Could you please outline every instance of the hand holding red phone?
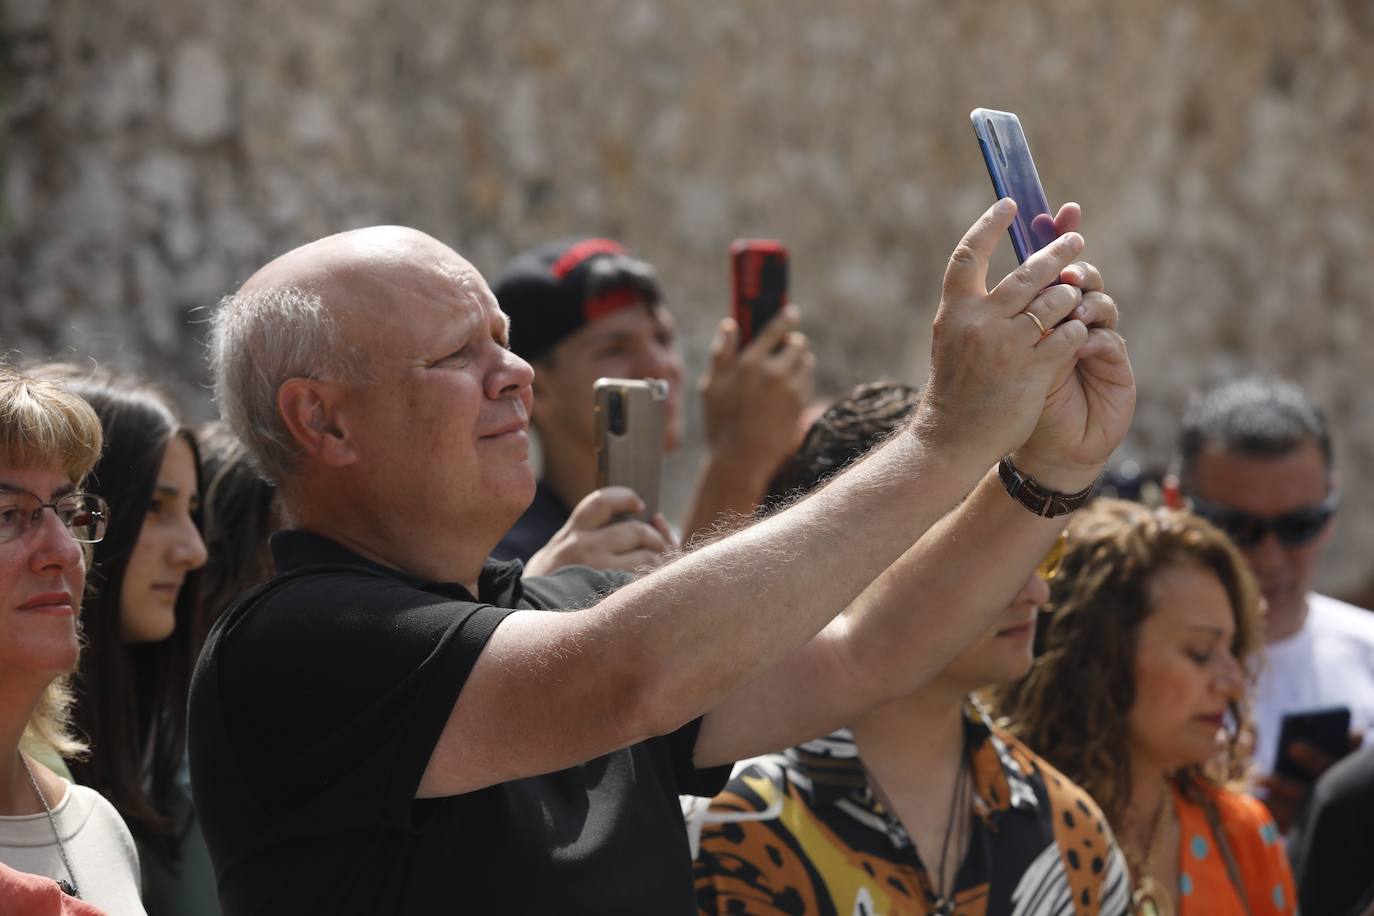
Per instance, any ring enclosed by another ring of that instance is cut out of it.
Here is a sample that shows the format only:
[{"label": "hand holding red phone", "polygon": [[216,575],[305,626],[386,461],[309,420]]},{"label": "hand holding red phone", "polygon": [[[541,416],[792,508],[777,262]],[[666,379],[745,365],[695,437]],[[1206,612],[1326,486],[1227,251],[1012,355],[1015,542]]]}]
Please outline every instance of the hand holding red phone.
[{"label": "hand holding red phone", "polygon": [[796,448],[796,431],[800,415],[812,395],[815,360],[808,338],[799,331],[800,311],[790,303],[762,328],[758,337],[738,350],[739,327],[732,317],[721,320],[711,347],[711,362],[699,384],[705,408],[705,425],[708,444],[714,452],[727,452],[740,473],[764,486],[778,466]]}]

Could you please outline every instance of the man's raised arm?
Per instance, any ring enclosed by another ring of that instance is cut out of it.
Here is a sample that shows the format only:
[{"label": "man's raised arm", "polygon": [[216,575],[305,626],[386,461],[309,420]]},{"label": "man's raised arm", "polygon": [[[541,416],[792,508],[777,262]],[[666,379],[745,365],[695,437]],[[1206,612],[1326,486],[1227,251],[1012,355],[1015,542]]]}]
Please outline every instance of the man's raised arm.
[{"label": "man's raised arm", "polygon": [[[1040,421],[1053,385],[1073,373],[1074,361],[1091,339],[1083,322],[1070,317],[1082,298],[1075,288],[1052,284],[1082,249],[1082,238],[1070,232],[1038,253],[989,293],[983,287],[988,253],[1009,224],[1014,207],[1003,201],[984,214],[954,251],[936,324],[931,381],[909,427],[814,496],[744,531],[715,542],[626,587],[579,613],[517,612],[497,628],[465,683],[418,788],[421,796],[451,795],[572,765],[654,735],[665,734],[713,708],[804,646],[967,494],[996,460],[1025,444]],[[1027,310],[1049,331],[1042,339]]]},{"label": "man's raised arm", "polygon": [[[1040,519],[1011,497],[994,467],[965,502],[939,522],[812,641],[707,714],[695,747],[698,765],[707,766],[791,746],[852,722],[877,704],[910,694],[972,644],[1007,606],[1069,518]],[[1128,427],[1136,395],[1124,343],[1115,332],[1117,310],[1091,265],[1074,264],[1060,278],[1085,290],[1080,318],[1091,328],[1071,370],[1056,379],[1032,439],[1011,456],[1016,466],[1057,491],[1074,492],[1089,487]]]}]

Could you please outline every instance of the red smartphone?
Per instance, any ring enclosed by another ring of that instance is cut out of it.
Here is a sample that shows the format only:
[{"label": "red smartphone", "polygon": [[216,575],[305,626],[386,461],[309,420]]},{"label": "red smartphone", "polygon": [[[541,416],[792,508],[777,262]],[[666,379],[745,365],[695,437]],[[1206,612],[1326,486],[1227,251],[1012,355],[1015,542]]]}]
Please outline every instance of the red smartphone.
[{"label": "red smartphone", "polygon": [[732,278],[732,304],[733,316],[739,328],[739,348],[747,346],[788,301],[788,254],[786,246],[781,241],[764,239],[737,239],[730,247]]}]

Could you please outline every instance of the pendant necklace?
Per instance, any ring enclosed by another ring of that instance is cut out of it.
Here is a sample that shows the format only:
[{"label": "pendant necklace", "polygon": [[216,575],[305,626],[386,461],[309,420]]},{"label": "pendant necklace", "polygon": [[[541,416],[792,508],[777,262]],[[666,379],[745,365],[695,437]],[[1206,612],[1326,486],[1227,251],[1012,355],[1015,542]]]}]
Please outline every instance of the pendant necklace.
[{"label": "pendant necklace", "polygon": [[[936,874],[932,879],[927,869],[925,879],[932,916],[949,916],[954,913],[958,865],[946,888],[945,876],[951,847],[958,856],[967,842],[971,803],[969,795],[971,787],[971,775],[968,770],[966,734],[961,739],[958,767],[955,784],[951,790],[951,803],[942,839]],[[891,818],[898,820],[896,809],[875,777],[861,761],[862,766],[870,791],[882,805]]]},{"label": "pendant necklace", "polygon": [[966,840],[965,831],[969,816],[969,802],[966,792],[970,780],[965,768],[962,750],[956,785],[952,793],[952,801],[941,847],[937,876],[938,886],[934,888],[936,899],[933,913],[937,916],[949,916],[954,912],[957,875],[958,869],[956,864],[955,874],[950,875],[946,886],[946,867],[951,844],[959,855]]},{"label": "pendant necklace", "polygon": [[1136,889],[1132,895],[1132,912],[1140,916],[1174,916],[1173,900],[1164,885],[1149,873],[1149,869],[1155,858],[1160,839],[1163,834],[1163,827],[1166,811],[1172,813],[1170,792],[1166,789],[1152,817],[1145,857],[1134,870],[1136,874]]},{"label": "pendant necklace", "polygon": [[79,888],[76,879],[65,845],[62,840],[52,811],[32,772],[21,751],[19,757],[23,767],[48,819],[59,854],[67,873],[71,880],[55,879],[62,892],[74,898],[80,898]]}]

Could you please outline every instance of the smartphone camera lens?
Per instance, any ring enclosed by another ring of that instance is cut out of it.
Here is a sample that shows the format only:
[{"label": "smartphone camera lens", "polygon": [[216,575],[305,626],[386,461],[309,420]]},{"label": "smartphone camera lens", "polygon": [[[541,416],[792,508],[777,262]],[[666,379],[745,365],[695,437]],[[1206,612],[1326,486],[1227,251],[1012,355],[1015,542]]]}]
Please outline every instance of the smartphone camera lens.
[{"label": "smartphone camera lens", "polygon": [[608,429],[611,434],[620,435],[625,434],[625,420],[623,396],[619,391],[611,391],[607,397],[608,421]]}]

